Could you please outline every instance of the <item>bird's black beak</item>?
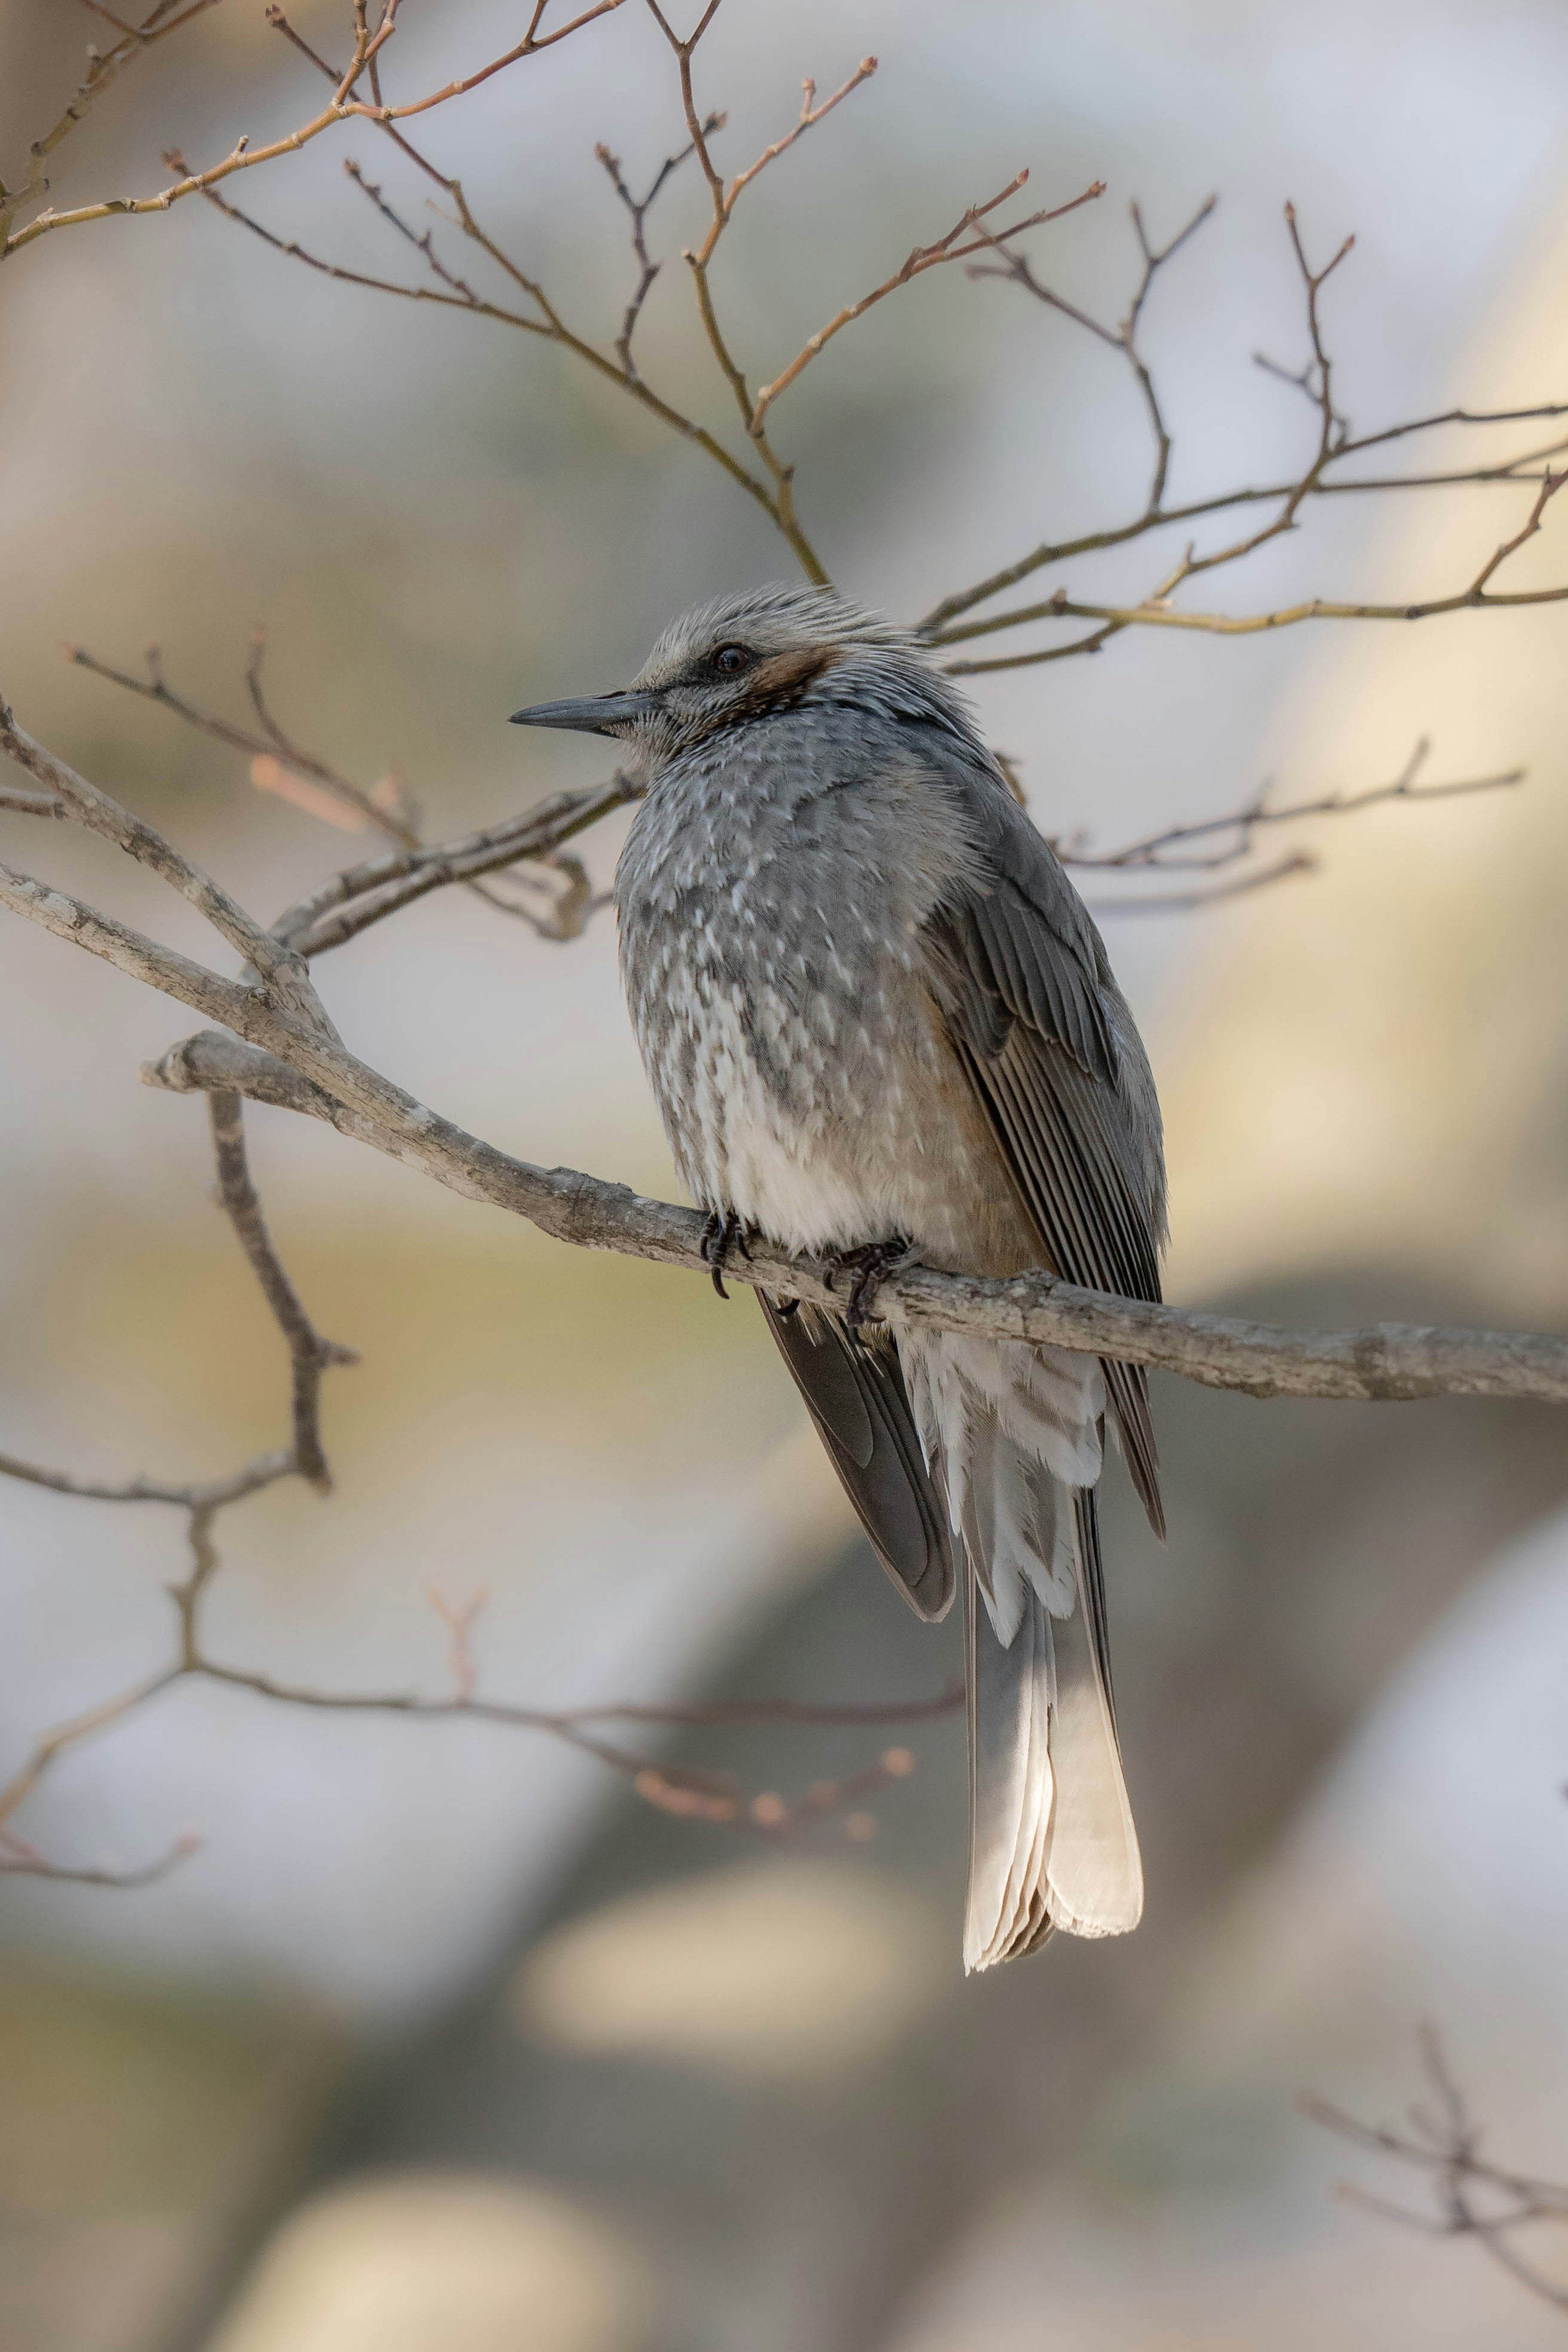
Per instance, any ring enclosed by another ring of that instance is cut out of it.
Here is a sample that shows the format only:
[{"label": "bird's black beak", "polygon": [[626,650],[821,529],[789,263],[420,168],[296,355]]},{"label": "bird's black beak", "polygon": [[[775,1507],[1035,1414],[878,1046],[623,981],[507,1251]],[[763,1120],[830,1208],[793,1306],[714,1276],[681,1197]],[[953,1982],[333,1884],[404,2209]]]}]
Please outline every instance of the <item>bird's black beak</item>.
[{"label": "bird's black beak", "polygon": [[511,715],[511,723],[618,736],[636,720],[650,714],[658,706],[656,695],[634,689],[595,697],[559,700],[521,709]]}]

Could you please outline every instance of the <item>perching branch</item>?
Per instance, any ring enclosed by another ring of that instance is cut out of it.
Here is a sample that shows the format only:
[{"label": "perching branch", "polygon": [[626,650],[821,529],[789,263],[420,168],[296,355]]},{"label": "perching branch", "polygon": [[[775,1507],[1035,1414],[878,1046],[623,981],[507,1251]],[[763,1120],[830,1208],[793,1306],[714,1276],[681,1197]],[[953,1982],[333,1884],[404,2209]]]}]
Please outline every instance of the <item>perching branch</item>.
[{"label": "perching branch", "polygon": [[[66,894],[0,866],[0,902],[226,1026],[235,1036],[203,1034],[175,1047],[144,1073],[149,1083],[176,1091],[227,1091],[316,1117],[465,1194],[508,1209],[559,1239],[706,1271],[700,1216],[574,1171],[536,1168],[470,1136],[352,1055],[332,1033],[300,1019],[258,983],[231,982]],[[998,1281],[914,1268],[890,1276],[878,1300],[884,1316],[942,1328],[1059,1345],[1168,1369],[1205,1383],[1255,1393],[1393,1399],[1457,1392],[1568,1401],[1568,1340],[1546,1335],[1462,1332],[1390,1324],[1352,1333],[1299,1333],[1077,1289],[1040,1273]],[[838,1304],[830,1264],[789,1255],[760,1238],[736,1275],[770,1293],[830,1307]],[[128,834],[153,870],[197,871],[144,826]],[[0,750],[20,740],[40,763],[51,760],[0,710]]]},{"label": "perching branch", "polygon": [[1493,2261],[1538,2298],[1568,2315],[1568,2278],[1554,2279],[1516,2251],[1515,2232],[1543,2222],[1568,2226],[1568,2184],[1543,2181],[1500,2168],[1480,2153],[1480,2132],[1449,2067],[1436,2029],[1426,2023],[1420,2031],[1421,2053],[1436,2105],[1411,2106],[1405,2126],[1369,2126],[1315,2096],[1303,2103],[1310,2116],[1359,2148],[1387,2158],[1424,2176],[1431,2188],[1436,2212],[1415,2211],[1352,2185],[1341,2188],[1343,2198],[1385,2219],[1436,2238],[1472,2237]]}]

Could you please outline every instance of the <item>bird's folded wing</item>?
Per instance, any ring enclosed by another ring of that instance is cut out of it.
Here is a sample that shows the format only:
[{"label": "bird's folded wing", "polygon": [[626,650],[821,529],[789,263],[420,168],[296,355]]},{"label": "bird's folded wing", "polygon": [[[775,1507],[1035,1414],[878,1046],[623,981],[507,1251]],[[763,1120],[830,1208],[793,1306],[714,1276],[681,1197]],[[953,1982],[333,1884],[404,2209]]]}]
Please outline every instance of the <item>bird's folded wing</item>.
[{"label": "bird's folded wing", "polygon": [[[1160,1295],[1156,1220],[1106,1006],[1109,971],[1098,933],[1047,845],[1012,803],[991,812],[981,872],[946,897],[924,927],[931,984],[955,1052],[1040,1237],[1049,1268],[1069,1282],[1127,1297],[1157,1300]],[[1142,1368],[1107,1361],[1107,1384],[1134,1482],[1156,1530],[1163,1532],[1155,1448]]]},{"label": "bird's folded wing", "polygon": [[859,1341],[835,1318],[805,1310],[785,1317],[763,1294],[758,1294],[769,1327],[874,1549],[895,1584],[919,1615],[931,1621],[942,1617],[953,1598],[954,1576],[945,1510],[928,1473],[900,1366],[891,1348]]}]

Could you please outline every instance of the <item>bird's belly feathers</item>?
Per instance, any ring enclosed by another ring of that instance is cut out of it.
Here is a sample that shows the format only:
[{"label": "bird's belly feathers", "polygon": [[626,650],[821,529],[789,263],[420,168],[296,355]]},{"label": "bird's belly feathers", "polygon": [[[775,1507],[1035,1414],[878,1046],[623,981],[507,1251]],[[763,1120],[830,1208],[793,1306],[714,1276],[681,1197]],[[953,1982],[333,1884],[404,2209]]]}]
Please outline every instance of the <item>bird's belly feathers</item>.
[{"label": "bird's belly feathers", "polygon": [[902,1234],[933,1264],[978,1271],[1015,1270],[1039,1256],[966,1087],[916,972],[898,967],[862,974],[859,987],[785,993],[766,984],[742,986],[679,952],[668,958],[657,1006],[636,989],[632,1011],[648,1074],[683,1181],[702,1205],[733,1211],[789,1249],[824,1252]]}]

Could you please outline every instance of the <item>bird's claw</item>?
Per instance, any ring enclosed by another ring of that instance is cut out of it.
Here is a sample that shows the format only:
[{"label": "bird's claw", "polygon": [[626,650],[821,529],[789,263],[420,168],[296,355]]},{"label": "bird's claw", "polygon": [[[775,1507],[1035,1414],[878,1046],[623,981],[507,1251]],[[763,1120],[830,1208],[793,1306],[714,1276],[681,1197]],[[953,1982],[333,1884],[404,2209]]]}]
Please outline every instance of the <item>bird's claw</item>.
[{"label": "bird's claw", "polygon": [[851,1336],[857,1335],[872,1312],[878,1294],[888,1275],[910,1261],[911,1246],[902,1235],[833,1254],[825,1278],[828,1288],[835,1287],[835,1278],[841,1271],[851,1277],[845,1310],[845,1324]]},{"label": "bird's claw", "polygon": [[727,1300],[729,1295],[724,1286],[723,1276],[731,1250],[737,1248],[743,1258],[750,1259],[744,1220],[732,1208],[722,1212],[712,1210],[709,1212],[700,1244],[700,1255],[709,1268],[715,1291],[721,1299]]}]

